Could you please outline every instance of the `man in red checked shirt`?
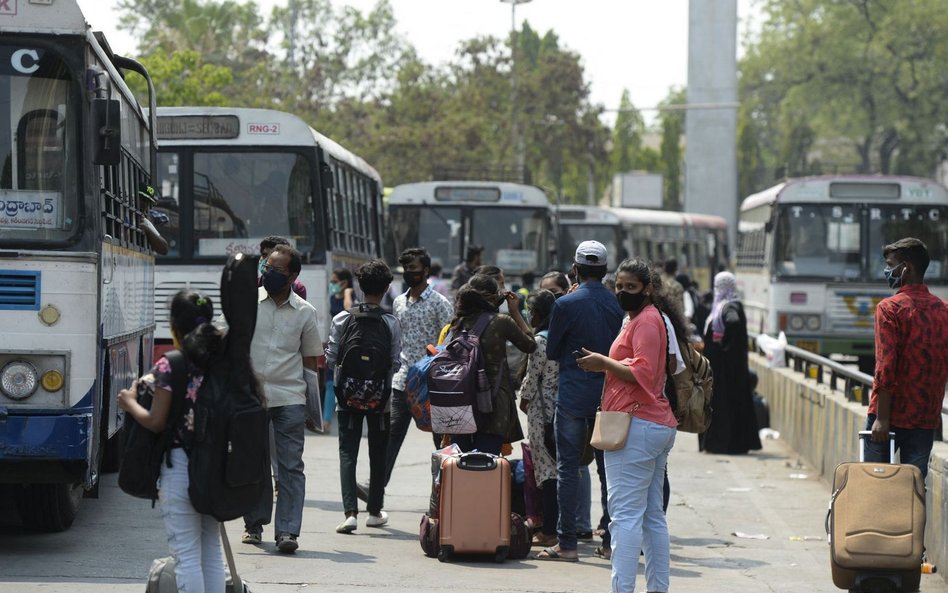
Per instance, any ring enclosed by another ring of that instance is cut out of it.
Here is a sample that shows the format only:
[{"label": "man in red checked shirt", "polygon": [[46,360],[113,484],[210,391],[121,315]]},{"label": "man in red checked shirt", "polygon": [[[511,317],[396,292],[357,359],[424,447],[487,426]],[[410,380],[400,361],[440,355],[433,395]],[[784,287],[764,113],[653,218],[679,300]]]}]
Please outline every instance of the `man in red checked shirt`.
[{"label": "man in red checked shirt", "polygon": [[880,302],[875,311],[876,365],[866,428],[872,432],[872,438],[866,444],[865,461],[888,461],[888,433],[893,432],[902,463],[916,465],[926,475],[935,432],[939,424],[948,373],[948,303],[930,293],[923,280],[930,260],[927,248],[923,242],[914,238],[903,238],[883,248],[886,267],[883,272],[891,289],[898,289],[895,295]]}]

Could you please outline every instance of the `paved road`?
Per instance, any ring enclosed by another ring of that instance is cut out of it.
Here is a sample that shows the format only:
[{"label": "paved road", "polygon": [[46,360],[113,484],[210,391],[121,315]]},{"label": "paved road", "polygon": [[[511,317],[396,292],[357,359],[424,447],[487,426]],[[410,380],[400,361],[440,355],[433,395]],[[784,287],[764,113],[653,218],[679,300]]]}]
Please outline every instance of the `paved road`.
[{"label": "paved road", "polygon": [[[305,456],[308,480],[301,549],[293,556],[277,554],[271,544],[255,547],[239,544],[240,521],[227,525],[242,572],[256,593],[378,591],[411,593],[452,590],[474,592],[608,592],[610,564],[593,556],[594,544],[580,544],[581,562],[576,564],[522,561],[498,565],[480,562],[441,563],[423,556],[417,540],[418,519],[426,507],[430,480],[429,467],[430,437],[413,429],[405,443],[385,502],[392,519],[386,529],[365,529],[363,512],[359,529],[350,536],[335,534],[334,527],[342,519],[335,436],[307,435]],[[836,592],[830,577],[823,522],[830,489],[779,440],[766,440],[763,451],[746,456],[711,456],[698,453],[694,435],[681,434],[669,461],[673,500],[669,509],[672,561],[672,589],[676,592]],[[160,515],[146,503],[119,492],[113,475],[105,477],[100,499],[86,501],[72,530],[55,535],[24,532],[11,522],[0,523],[0,593],[28,592],[141,593],[151,559],[167,554]],[[923,593],[943,593],[948,588],[939,574],[922,578]],[[734,533],[768,538],[752,540]],[[644,591],[644,578],[639,577],[638,586]],[[368,475],[366,462],[359,476]]]}]

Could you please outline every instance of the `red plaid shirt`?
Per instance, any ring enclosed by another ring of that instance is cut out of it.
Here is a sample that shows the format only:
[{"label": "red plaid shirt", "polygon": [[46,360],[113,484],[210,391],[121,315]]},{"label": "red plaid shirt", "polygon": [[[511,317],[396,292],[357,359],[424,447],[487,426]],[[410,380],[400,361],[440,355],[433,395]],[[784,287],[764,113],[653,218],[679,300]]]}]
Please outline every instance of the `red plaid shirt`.
[{"label": "red plaid shirt", "polygon": [[875,310],[876,362],[873,387],[868,413],[876,414],[878,402],[877,390],[882,387],[892,394],[890,426],[909,429],[936,429],[939,423],[948,375],[948,303],[930,293],[925,284],[914,284],[901,287],[896,294],[881,301]]}]

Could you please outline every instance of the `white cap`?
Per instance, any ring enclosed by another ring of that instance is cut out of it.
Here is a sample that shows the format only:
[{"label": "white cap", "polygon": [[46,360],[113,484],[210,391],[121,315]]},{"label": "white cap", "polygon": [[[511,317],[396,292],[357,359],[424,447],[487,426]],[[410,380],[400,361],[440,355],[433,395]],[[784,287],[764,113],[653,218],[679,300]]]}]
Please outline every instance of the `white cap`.
[{"label": "white cap", "polygon": [[607,252],[605,247],[601,242],[590,240],[583,242],[577,247],[574,260],[576,264],[596,266],[607,266]]}]

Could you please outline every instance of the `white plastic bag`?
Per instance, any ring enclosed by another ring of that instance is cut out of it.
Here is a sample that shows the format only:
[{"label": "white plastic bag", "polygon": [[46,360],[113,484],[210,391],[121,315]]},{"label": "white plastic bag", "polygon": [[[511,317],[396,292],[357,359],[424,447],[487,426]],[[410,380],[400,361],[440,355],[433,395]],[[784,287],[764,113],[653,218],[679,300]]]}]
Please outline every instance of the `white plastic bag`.
[{"label": "white plastic bag", "polygon": [[785,334],[781,331],[777,339],[765,334],[761,334],[757,336],[756,341],[758,348],[763,351],[768,361],[768,368],[777,368],[786,367],[785,352],[787,341]]}]

